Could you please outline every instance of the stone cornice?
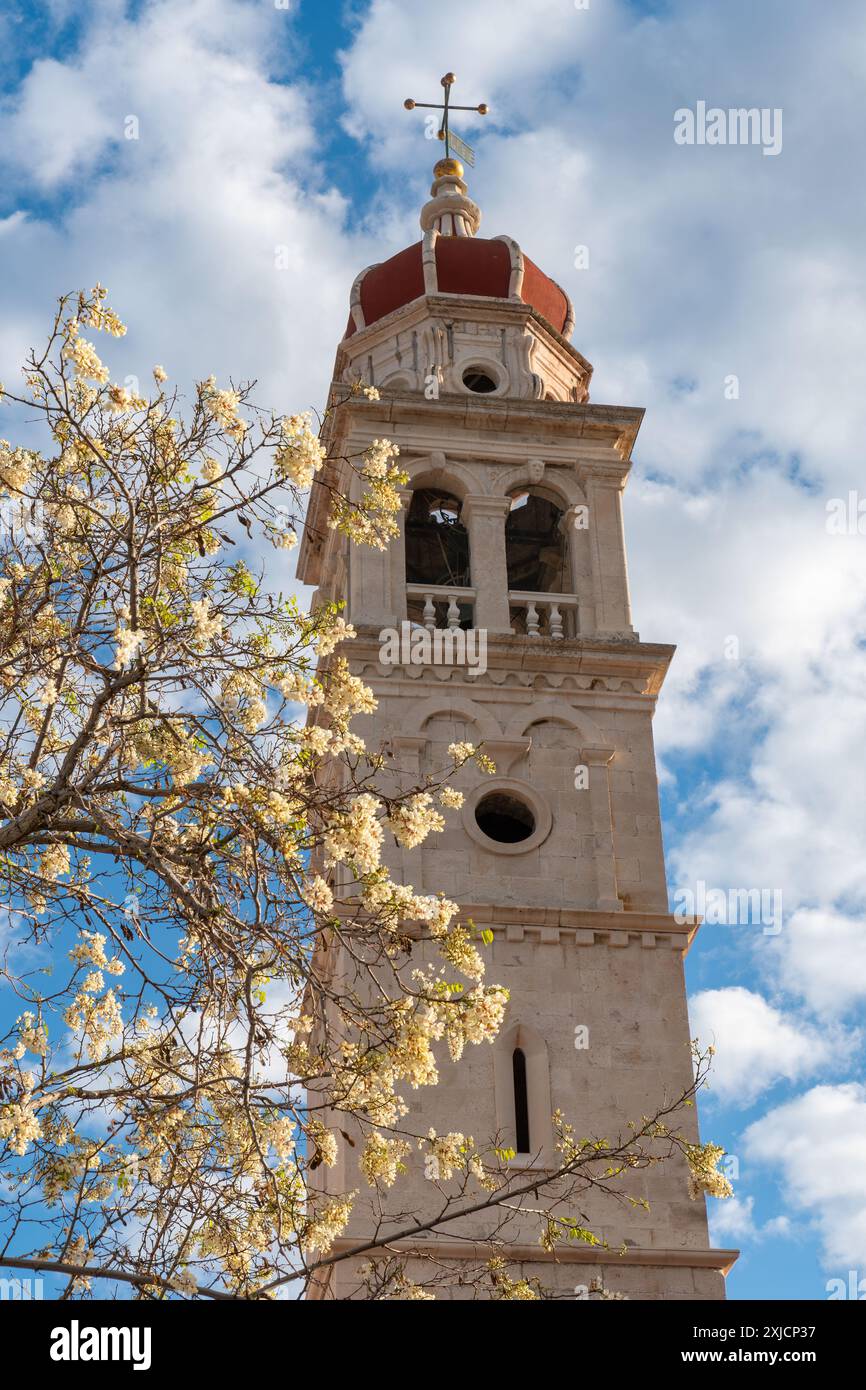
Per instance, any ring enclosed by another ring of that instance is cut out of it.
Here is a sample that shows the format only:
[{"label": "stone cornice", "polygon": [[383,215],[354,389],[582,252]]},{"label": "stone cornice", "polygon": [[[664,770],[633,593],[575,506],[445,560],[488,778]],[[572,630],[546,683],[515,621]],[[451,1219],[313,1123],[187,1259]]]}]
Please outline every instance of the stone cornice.
[{"label": "stone cornice", "polygon": [[487,641],[487,672],[470,678],[461,666],[381,666],[379,629],[359,626],[357,639],[340,650],[355,668],[366,664],[368,679],[417,681],[422,673],[432,674],[440,683],[459,685],[469,691],[509,684],[529,689],[540,683],[552,690],[572,692],[577,695],[598,691],[609,705],[611,695],[622,697],[629,703],[656,699],[675,651],[672,645],[587,637],[576,639],[531,638],[517,635],[489,634]]},{"label": "stone cornice", "polygon": [[[714,1248],[660,1248],[629,1246],[621,1254],[619,1250],[561,1244],[552,1252],[546,1251],[539,1245],[508,1245],[509,1261],[523,1263],[553,1263],[586,1265],[655,1266],[670,1268],[709,1269],[727,1275],[739,1256],[739,1250]],[[431,1239],[388,1242],[387,1248],[404,1254],[415,1252],[424,1256],[434,1255],[444,1259],[476,1260],[486,1262],[490,1257],[490,1244],[468,1240]],[[361,1242],[345,1237],[336,1239],[332,1248],[335,1254],[345,1255]]]},{"label": "stone cornice", "polygon": [[[534,941],[541,945],[606,946],[613,949],[626,949],[632,941],[639,942],[643,948],[670,947],[685,956],[701,924],[701,918],[689,917],[680,922],[673,914],[642,911],[519,907],[486,903],[478,904],[462,901],[458,903],[460,920],[473,922],[512,942]],[[334,916],[344,921],[371,920],[359,902],[356,908],[348,901],[334,906]],[[424,924],[405,921],[401,928],[406,936],[419,938],[427,932]]]},{"label": "stone cornice", "polygon": [[[644,408],[590,403],[576,403],[443,392],[437,400],[426,400],[419,392],[383,390],[380,401],[371,404],[357,397],[346,400],[339,408],[341,413],[369,423],[373,433],[380,433],[391,424],[435,424],[437,433],[445,422],[468,430],[475,426],[494,437],[498,431],[505,437],[521,425],[531,432],[539,443],[526,452],[545,454],[541,442],[547,429],[560,444],[570,445],[581,440],[613,448],[620,459],[628,459],[645,413]],[[474,457],[476,451],[470,447],[468,453]],[[425,452],[424,445],[417,452]]]},{"label": "stone cornice", "polygon": [[626,948],[630,938],[640,939],[642,946],[668,945],[685,955],[700,927],[700,919],[692,916],[679,922],[673,914],[636,911],[609,912],[586,909],[516,907],[460,902],[460,913],[463,920],[469,918],[511,941],[537,939],[543,944],[607,945],[614,948]]}]

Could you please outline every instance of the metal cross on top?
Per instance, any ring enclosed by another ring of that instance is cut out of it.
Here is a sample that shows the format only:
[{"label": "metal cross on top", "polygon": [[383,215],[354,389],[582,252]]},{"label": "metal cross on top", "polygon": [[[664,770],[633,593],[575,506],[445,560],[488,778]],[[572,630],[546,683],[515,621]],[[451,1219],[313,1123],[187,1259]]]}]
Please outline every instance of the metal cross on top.
[{"label": "metal cross on top", "polygon": [[456,80],[455,73],[448,72],[441,80],[441,84],[444,89],[444,103],[435,103],[417,102],[410,98],[404,101],[404,108],[411,111],[417,107],[443,111],[443,117],[438,133],[438,139],[444,140],[446,158],[451,158],[452,151],[469,165],[474,166],[475,159],[474,152],[449,126],[449,111],[454,110],[474,111],[482,115],[488,114],[488,106],[484,103],[473,106],[451,106],[450,101],[450,89]]}]

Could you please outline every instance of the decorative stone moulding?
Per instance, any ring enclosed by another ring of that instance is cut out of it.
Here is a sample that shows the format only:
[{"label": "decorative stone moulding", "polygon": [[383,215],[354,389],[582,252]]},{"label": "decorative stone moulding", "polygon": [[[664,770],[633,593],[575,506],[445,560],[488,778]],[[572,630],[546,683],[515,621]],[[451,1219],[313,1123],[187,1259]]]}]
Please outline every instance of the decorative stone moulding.
[{"label": "decorative stone moulding", "polygon": [[644,949],[673,949],[682,955],[686,954],[701,924],[701,918],[689,917],[679,921],[673,914],[641,911],[620,913],[586,909],[519,907],[461,902],[461,914],[510,942],[536,941],[540,944],[582,947],[601,946],[613,949],[624,949],[632,946]]},{"label": "decorative stone moulding", "polygon": [[[597,946],[612,949],[672,949],[682,956],[687,953],[701,925],[700,917],[688,917],[679,922],[673,914],[638,911],[621,914],[591,909],[557,909],[510,906],[460,901],[461,920],[469,919],[510,943],[519,944],[524,942],[580,948]],[[347,921],[358,921],[359,908],[345,903],[334,909],[335,915]],[[406,935],[416,939],[425,938],[427,925],[420,922],[406,925]]]},{"label": "decorative stone moulding", "polygon": [[[692,1270],[708,1270],[727,1274],[739,1256],[739,1250],[720,1248],[683,1247],[679,1248],[640,1247],[631,1242],[625,1252],[616,1247],[616,1241],[608,1243],[612,1248],[561,1243],[552,1251],[546,1251],[538,1244],[508,1244],[509,1259],[518,1262],[532,1264],[558,1263],[593,1266],[613,1266],[619,1268],[641,1267],[680,1268]],[[396,1240],[392,1247],[404,1253],[416,1253],[427,1258],[478,1261],[489,1259],[489,1247],[482,1242],[441,1238]],[[333,1251],[341,1253],[353,1249],[352,1241],[340,1236],[333,1244]]]},{"label": "decorative stone moulding", "polygon": [[[471,686],[478,689],[491,685],[499,687],[510,686],[531,690],[572,691],[576,694],[616,694],[625,700],[642,702],[655,696],[639,681],[582,677],[564,674],[527,671],[512,671],[490,668],[482,675],[477,675],[468,680],[465,669],[455,666],[420,665],[407,667],[368,661],[360,665],[357,672],[362,678],[377,680],[396,679],[417,680],[422,673],[428,676],[432,672],[439,681],[449,682],[457,686]],[[545,638],[534,639],[524,638],[519,640],[542,644],[549,641],[561,645],[561,639]]]}]

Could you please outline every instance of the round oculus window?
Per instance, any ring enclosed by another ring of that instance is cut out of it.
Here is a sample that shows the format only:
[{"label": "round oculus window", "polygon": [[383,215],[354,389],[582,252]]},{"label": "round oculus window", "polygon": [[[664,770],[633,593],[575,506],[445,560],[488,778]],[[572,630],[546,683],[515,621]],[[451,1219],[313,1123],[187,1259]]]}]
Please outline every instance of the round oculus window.
[{"label": "round oculus window", "polygon": [[510,792],[490,792],[479,801],[475,809],[475,820],[480,830],[490,839],[501,844],[517,844],[529,838],[535,832],[536,820],[533,811],[524,800]]},{"label": "round oculus window", "polygon": [[488,372],[481,368],[471,367],[464,371],[462,378],[463,383],[470,392],[481,394],[486,394],[496,391],[498,384]]}]

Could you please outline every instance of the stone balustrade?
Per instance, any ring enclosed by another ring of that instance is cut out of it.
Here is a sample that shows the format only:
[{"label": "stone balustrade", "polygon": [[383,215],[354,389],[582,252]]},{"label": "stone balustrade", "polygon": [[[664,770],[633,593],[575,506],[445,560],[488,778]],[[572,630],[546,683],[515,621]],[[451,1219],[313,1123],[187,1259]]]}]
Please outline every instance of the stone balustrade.
[{"label": "stone balustrade", "polygon": [[547,636],[554,639],[577,636],[578,599],[576,594],[540,593],[509,591],[509,608],[512,619],[512,630],[532,638]]},{"label": "stone balustrade", "polygon": [[440,627],[446,627],[455,630],[461,627],[461,609],[471,608],[473,616],[470,625],[474,624],[476,590],[472,587],[461,587],[411,583],[406,585],[407,598],[410,610],[418,606],[419,600],[423,602],[421,620],[427,631],[433,631]]},{"label": "stone balustrade", "polygon": [[[509,591],[508,598],[512,632],[518,635],[559,639],[575,637],[578,631],[578,599],[576,594],[542,593]],[[443,627],[455,630],[462,626],[475,626],[477,590],[472,587],[410,583],[406,585],[407,602],[410,617],[419,622],[430,632]],[[471,612],[467,624],[467,608]]]}]

